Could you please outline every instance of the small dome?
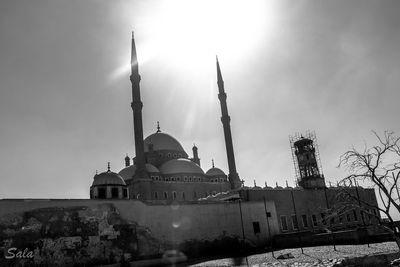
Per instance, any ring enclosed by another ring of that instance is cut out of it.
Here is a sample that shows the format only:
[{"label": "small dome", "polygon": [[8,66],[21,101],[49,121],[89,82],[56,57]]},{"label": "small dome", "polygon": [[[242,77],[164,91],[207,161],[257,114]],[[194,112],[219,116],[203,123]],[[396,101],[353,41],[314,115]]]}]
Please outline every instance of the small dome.
[{"label": "small dome", "polygon": [[[136,165],[132,165],[122,169],[119,173],[119,175],[123,177],[124,180],[132,179],[136,172]],[[147,172],[150,173],[158,173],[160,172],[154,165],[150,164],[145,164]]]},{"label": "small dome", "polygon": [[121,185],[125,186],[126,185],[122,177],[118,174],[114,172],[108,171],[102,173],[94,175],[94,180],[92,184],[92,186],[101,185]]},{"label": "small dome", "polygon": [[154,151],[163,150],[169,150],[174,151],[183,152],[186,157],[187,155],[180,143],[173,137],[165,133],[160,132],[156,132],[156,133],[149,135],[144,141],[144,148],[145,152],[149,152],[149,144],[153,144],[153,149]]},{"label": "small dome", "polygon": [[210,169],[206,172],[206,175],[213,176],[217,176],[215,175],[222,176],[226,176],[226,175],[221,169],[214,167]]},{"label": "small dome", "polygon": [[195,163],[187,159],[181,158],[177,159],[175,159],[165,162],[160,168],[161,173],[166,174],[184,173],[203,174],[204,176],[204,171]]}]

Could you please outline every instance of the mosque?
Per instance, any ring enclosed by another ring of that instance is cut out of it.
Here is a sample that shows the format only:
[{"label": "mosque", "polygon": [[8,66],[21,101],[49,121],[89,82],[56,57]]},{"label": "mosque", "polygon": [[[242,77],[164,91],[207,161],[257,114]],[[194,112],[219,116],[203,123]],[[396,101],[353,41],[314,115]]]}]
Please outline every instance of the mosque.
[{"label": "mosque", "polygon": [[[206,171],[201,168],[198,149],[194,144],[191,158],[187,153],[177,139],[162,131],[158,122],[156,132],[143,139],[142,112],[143,105],[140,96],[140,78],[134,37],[132,36],[131,73],[132,92],[133,100],[131,104],[134,120],[135,157],[131,160],[129,156],[125,156],[125,167],[117,173],[110,170],[110,164],[107,171],[94,176],[93,183],[90,189],[90,199],[136,199],[149,203],[168,204],[174,201],[198,203],[202,201],[215,202],[234,202],[238,200],[249,202],[271,201],[276,209],[276,217],[271,219],[279,225],[280,233],[302,231],[317,231],[325,228],[328,224],[332,227],[345,228],[354,227],[368,223],[376,223],[377,219],[372,219],[371,214],[376,218],[380,218],[379,211],[370,207],[378,207],[374,189],[369,188],[353,187],[345,188],[350,194],[355,195],[366,204],[355,208],[351,211],[326,220],[327,211],[338,203],[337,197],[343,189],[339,187],[326,186],[316,142],[315,134],[297,135],[290,139],[297,183],[295,188],[289,187],[287,183],[285,188],[278,186],[272,188],[266,184],[264,188],[255,185],[251,188],[245,187],[236,170],[234,152],[225,90],[218,58],[216,63],[217,71],[218,96],[222,112],[221,120],[223,127],[229,173],[227,174],[212,164],[212,168]],[[368,215],[362,210],[367,210]]]},{"label": "mosque", "polygon": [[220,168],[215,167],[213,161],[212,168],[205,171],[201,168],[198,148],[194,145],[192,149],[192,158],[187,154],[178,140],[161,130],[158,121],[156,132],[143,139],[142,112],[143,105],[140,98],[140,89],[139,85],[140,79],[134,38],[132,37],[131,76],[133,101],[131,105],[133,109],[136,157],[131,160],[128,154],[125,158],[125,167],[117,173],[111,171],[109,164],[107,171],[94,176],[93,184],[90,189],[90,199],[137,199],[149,201],[184,201],[196,200],[234,189],[239,189],[242,185],[236,170],[229,119],[223,80],[218,60],[217,67],[219,93],[222,115],[221,119],[223,126],[229,166],[229,175],[225,174]]}]

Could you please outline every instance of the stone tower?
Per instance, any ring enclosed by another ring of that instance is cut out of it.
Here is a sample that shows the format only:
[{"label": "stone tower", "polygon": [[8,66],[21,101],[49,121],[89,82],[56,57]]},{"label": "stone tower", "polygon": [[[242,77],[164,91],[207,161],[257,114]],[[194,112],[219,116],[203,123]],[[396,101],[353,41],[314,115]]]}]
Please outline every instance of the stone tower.
[{"label": "stone tower", "polygon": [[291,142],[292,152],[295,163],[296,173],[298,184],[305,189],[324,188],[325,184],[324,177],[322,173],[322,169],[319,162],[319,155],[315,140],[315,133],[309,133],[307,137],[299,136],[301,137],[292,137]]},{"label": "stone tower", "polygon": [[150,182],[149,176],[146,170],[145,161],[144,146],[143,131],[142,112],[143,104],[141,100],[140,91],[140,79],[139,70],[134,36],[132,31],[132,34],[131,61],[131,74],[130,79],[132,86],[132,101],[131,105],[133,112],[134,130],[135,152],[136,156],[134,162],[137,169],[135,175],[138,179],[142,180],[142,183],[139,184],[137,189],[133,190],[132,195],[137,195],[134,191],[146,192],[139,196],[137,196],[144,199],[149,198],[150,191],[149,188],[141,188],[150,186],[149,182]]},{"label": "stone tower", "polygon": [[241,187],[241,182],[238,174],[236,170],[236,167],[234,154],[232,138],[230,124],[230,117],[228,113],[227,103],[226,100],[227,96],[224,89],[224,81],[223,81],[219,63],[218,58],[217,59],[217,82],[219,90],[218,97],[220,101],[221,111],[222,114],[221,119],[223,126],[225,141],[228,162],[229,172],[228,178],[231,185],[231,189],[236,189]]}]

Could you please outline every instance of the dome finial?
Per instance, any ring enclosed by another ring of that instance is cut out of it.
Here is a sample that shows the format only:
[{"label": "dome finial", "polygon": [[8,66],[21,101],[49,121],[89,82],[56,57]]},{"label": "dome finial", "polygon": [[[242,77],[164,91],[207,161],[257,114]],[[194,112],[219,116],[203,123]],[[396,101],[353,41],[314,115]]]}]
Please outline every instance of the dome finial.
[{"label": "dome finial", "polygon": [[110,171],[110,162],[108,162],[107,167],[109,173]]},{"label": "dome finial", "polygon": [[157,121],[157,133],[161,132],[160,128],[159,121]]},{"label": "dome finial", "polygon": [[214,165],[214,159],[212,159],[212,168],[216,167]]},{"label": "dome finial", "polygon": [[98,171],[97,169],[95,175],[98,175]]},{"label": "dome finial", "polygon": [[286,185],[287,189],[289,186],[288,185],[288,181],[286,179]]},{"label": "dome finial", "polygon": [[254,180],[254,187],[258,186],[256,184],[256,180]]}]

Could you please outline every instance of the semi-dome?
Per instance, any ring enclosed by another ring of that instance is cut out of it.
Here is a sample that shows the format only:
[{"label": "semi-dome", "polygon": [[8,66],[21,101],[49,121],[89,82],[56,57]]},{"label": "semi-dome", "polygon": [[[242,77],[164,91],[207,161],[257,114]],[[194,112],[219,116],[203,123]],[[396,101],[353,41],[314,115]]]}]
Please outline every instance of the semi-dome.
[{"label": "semi-dome", "polygon": [[173,137],[168,134],[160,132],[156,132],[156,133],[149,135],[144,141],[144,148],[145,152],[149,152],[149,145],[151,144],[153,145],[153,149],[154,151],[163,150],[168,150],[173,151],[182,152],[186,155],[187,155],[180,143]]},{"label": "semi-dome", "polygon": [[166,174],[186,173],[197,174],[203,174],[204,176],[204,172],[200,167],[200,166],[193,162],[187,159],[181,158],[177,159],[175,159],[165,162],[160,168],[161,173]]},{"label": "semi-dome", "polygon": [[102,173],[94,175],[94,180],[92,186],[101,185],[121,185],[125,186],[126,185],[123,178],[118,174],[114,172],[110,171],[107,171]]},{"label": "semi-dome", "polygon": [[[125,180],[132,179],[136,172],[136,165],[132,165],[122,169],[119,173],[119,175]],[[146,167],[146,171],[149,173],[158,173],[160,172],[154,165],[146,163],[145,165]]]},{"label": "semi-dome", "polygon": [[206,175],[213,176],[219,175],[220,176],[224,176],[226,175],[221,169],[214,167],[210,169],[206,172]]}]

